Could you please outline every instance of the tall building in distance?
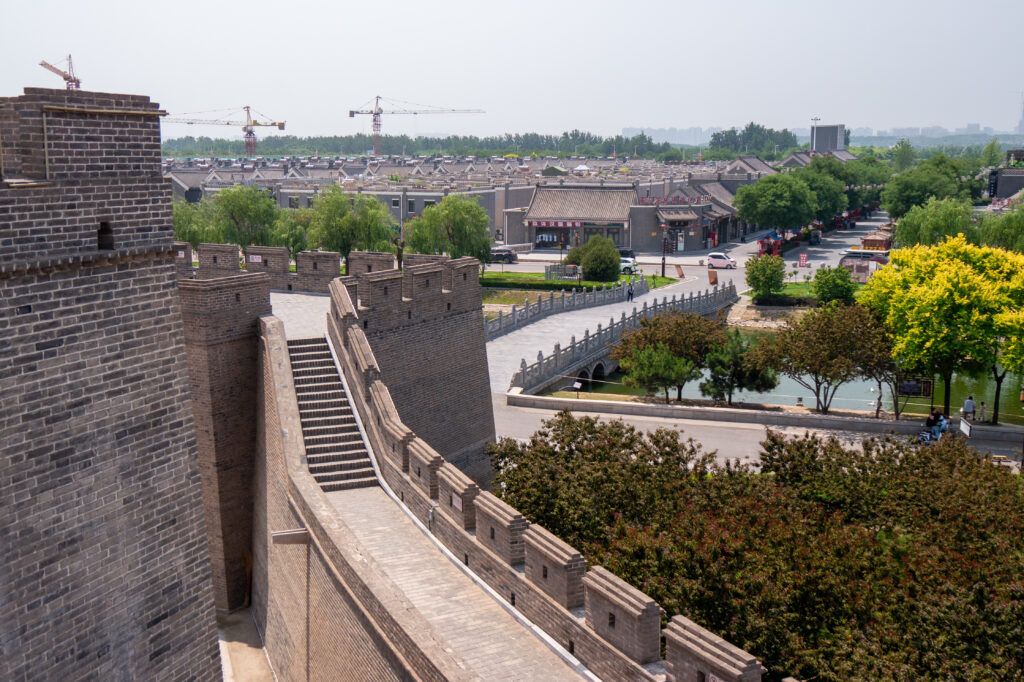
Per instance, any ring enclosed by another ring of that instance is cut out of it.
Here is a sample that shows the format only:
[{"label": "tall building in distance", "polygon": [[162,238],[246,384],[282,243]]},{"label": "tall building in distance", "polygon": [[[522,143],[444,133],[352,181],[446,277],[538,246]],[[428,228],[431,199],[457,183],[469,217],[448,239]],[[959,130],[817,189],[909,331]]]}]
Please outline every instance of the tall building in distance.
[{"label": "tall building in distance", "polygon": [[833,125],[816,125],[811,131],[811,151],[823,154],[846,149],[845,140],[845,127],[842,123]]},{"label": "tall building in distance", "polygon": [[1020,134],[1024,134],[1024,93],[1022,93],[1021,104],[1021,117],[1016,128],[1016,132]]}]

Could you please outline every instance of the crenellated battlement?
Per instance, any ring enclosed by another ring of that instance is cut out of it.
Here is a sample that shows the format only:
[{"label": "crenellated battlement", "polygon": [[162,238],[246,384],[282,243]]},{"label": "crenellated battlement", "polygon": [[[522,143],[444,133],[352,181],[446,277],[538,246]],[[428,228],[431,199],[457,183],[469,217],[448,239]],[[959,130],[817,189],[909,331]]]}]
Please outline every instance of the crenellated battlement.
[{"label": "crenellated battlement", "polygon": [[[353,286],[357,293],[357,305],[362,328],[370,336],[439,319],[469,313],[480,314],[481,292],[479,280],[479,262],[472,258],[449,259],[445,257],[411,258],[418,254],[411,254],[404,259],[404,270],[390,269],[376,269],[387,261],[376,254],[352,253],[349,257],[349,269],[355,273],[343,279],[350,292]],[[367,268],[366,275],[361,272],[363,267]]]},{"label": "crenellated battlement", "polygon": [[[662,610],[653,599],[600,566],[589,568],[581,553],[539,525],[529,523],[517,510],[477,486],[471,478],[443,458],[403,421],[391,396],[386,376],[379,374],[372,343],[360,320],[370,309],[355,305],[345,284],[339,279],[331,285],[332,306],[328,318],[328,335],[349,384],[351,399],[361,418],[383,479],[410,511],[461,561],[518,610],[602,679],[679,682],[714,675],[727,682],[756,682],[763,671],[755,659],[684,618],[674,617],[666,633],[668,668],[660,656]],[[361,285],[367,279],[379,288],[406,281],[403,275],[375,272],[359,279]],[[417,264],[414,282],[438,275],[437,263]]]},{"label": "crenellated battlement", "polygon": [[479,277],[479,261],[473,258],[451,259],[443,256],[411,254],[404,259],[404,270],[383,267],[395,264],[392,254],[353,252],[348,256],[349,275],[331,282],[332,312],[338,325],[346,330],[358,327],[361,332],[352,351],[362,354],[361,343],[367,343],[379,364],[379,372],[405,422],[421,438],[479,484],[486,485],[491,476],[490,462],[482,450],[494,437]]},{"label": "crenellated battlement", "polygon": [[295,258],[295,272],[290,271],[290,253],[286,247],[259,246],[253,245],[242,252],[236,244],[203,243],[198,246],[198,267],[192,268],[191,251],[187,243],[175,242],[175,247],[179,254],[178,271],[180,278],[211,279],[234,276],[245,273],[267,275],[272,290],[287,291],[327,293],[330,281],[339,277],[340,253],[327,251],[308,251],[298,253]]}]

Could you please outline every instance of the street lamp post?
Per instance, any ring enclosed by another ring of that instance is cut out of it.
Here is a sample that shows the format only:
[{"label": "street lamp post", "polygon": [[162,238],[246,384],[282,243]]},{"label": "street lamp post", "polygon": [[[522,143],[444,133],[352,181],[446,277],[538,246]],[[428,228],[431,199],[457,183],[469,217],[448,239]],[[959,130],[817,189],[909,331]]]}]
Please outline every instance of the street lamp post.
[{"label": "street lamp post", "polygon": [[667,223],[661,223],[662,231],[662,243],[661,266],[661,277],[665,279],[666,273],[666,262],[667,240]]}]

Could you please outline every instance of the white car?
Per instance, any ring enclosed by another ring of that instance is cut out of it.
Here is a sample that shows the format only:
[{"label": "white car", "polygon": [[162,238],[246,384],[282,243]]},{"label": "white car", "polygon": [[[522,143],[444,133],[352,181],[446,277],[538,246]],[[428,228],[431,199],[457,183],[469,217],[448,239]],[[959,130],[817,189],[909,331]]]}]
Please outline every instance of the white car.
[{"label": "white car", "polygon": [[639,268],[635,258],[621,257],[620,260],[620,273],[630,275],[639,272]]},{"label": "white car", "polygon": [[735,269],[737,266],[737,262],[723,253],[719,252],[713,252],[708,255],[708,268],[716,268]]}]

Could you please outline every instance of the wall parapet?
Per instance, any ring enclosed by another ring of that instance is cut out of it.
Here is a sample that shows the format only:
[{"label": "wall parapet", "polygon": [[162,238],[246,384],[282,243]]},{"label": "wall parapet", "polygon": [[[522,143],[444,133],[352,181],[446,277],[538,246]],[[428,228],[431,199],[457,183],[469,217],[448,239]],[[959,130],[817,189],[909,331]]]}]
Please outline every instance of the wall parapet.
[{"label": "wall parapet", "polygon": [[[332,307],[327,316],[328,338],[351,389],[350,399],[360,415],[371,450],[376,456],[380,475],[410,512],[492,589],[598,676],[607,679],[682,682],[683,678],[663,674],[664,666],[659,656],[661,610],[654,600],[599,566],[588,569],[583,554],[538,525],[529,523],[519,512],[490,493],[480,491],[473,482],[403,424],[381,378],[364,372],[364,367],[375,364],[359,317],[365,309],[357,309],[350,297],[351,290],[340,281],[331,285]],[[610,625],[609,614],[614,614],[614,625]],[[688,655],[684,646],[679,656]]]},{"label": "wall parapet", "polygon": [[185,244],[175,246],[182,254],[178,266],[179,278],[212,279],[247,273],[263,273],[269,278],[271,290],[285,291],[327,293],[331,281],[341,276],[340,269],[341,256],[338,252],[324,251],[304,251],[295,255],[295,272],[290,271],[291,264],[290,253],[286,247],[277,247],[252,245],[243,251],[235,244],[202,243],[196,250],[198,257],[198,267],[192,268],[191,249],[186,250],[190,259],[185,264]]},{"label": "wall parapet", "polygon": [[[629,284],[621,282],[613,286],[575,289],[570,291],[550,292],[545,300],[544,294],[538,294],[536,302],[531,304],[529,300],[521,307],[513,305],[511,311],[507,316],[503,311],[499,312],[499,317],[485,321],[485,338],[489,341],[554,314],[626,301],[628,297]],[[639,296],[647,294],[651,290],[646,277],[633,281],[634,295]]]},{"label": "wall parapet", "polygon": [[611,318],[607,327],[598,326],[595,334],[591,335],[589,329],[585,331],[583,338],[578,340],[574,336],[565,349],[556,343],[552,353],[546,356],[539,350],[536,363],[528,364],[523,358],[519,369],[512,377],[509,389],[520,388],[524,394],[538,391],[573,368],[604,357],[610,352],[611,345],[619,341],[626,331],[639,327],[641,320],[669,311],[710,315],[735,302],[739,298],[734,284],[730,281],[727,285],[715,287],[695,295],[692,291],[689,297],[673,295],[671,300],[666,297],[660,302],[656,300],[651,306],[645,301],[641,309],[634,308],[632,315],[628,316],[623,312],[619,321]]}]

